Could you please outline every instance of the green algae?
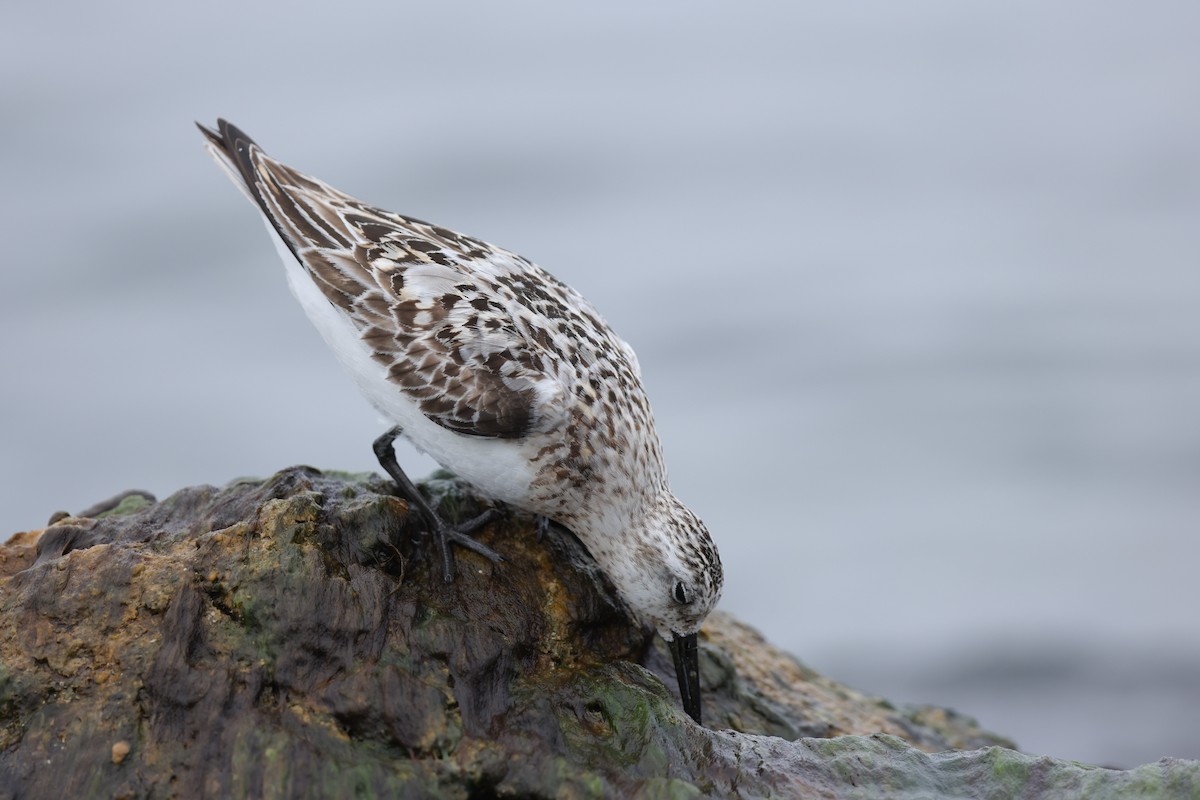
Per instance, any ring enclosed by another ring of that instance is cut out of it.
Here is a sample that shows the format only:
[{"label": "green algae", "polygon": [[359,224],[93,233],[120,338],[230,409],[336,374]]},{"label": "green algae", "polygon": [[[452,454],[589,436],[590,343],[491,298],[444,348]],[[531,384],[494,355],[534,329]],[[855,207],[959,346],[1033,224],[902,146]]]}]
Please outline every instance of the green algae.
[{"label": "green algae", "polygon": [[115,507],[98,515],[97,518],[113,517],[129,515],[145,509],[154,504],[153,500],[142,495],[138,494],[132,494],[122,499]]}]

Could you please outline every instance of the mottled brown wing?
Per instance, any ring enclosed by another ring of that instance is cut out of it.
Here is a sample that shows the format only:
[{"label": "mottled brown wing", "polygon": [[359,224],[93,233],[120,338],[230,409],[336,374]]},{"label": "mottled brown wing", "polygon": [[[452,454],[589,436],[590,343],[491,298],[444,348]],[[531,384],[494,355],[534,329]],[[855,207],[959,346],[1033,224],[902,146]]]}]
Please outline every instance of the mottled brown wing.
[{"label": "mottled brown wing", "polygon": [[242,179],[257,203],[327,299],[353,322],[374,359],[387,370],[388,377],[436,423],[462,434],[513,439],[553,426],[561,414],[564,390],[549,354],[550,337],[537,323],[546,314],[568,317],[579,295],[523,258],[480,241],[422,221],[376,209],[272,159],[233,126],[221,120],[218,133],[202,128],[217,154]]}]

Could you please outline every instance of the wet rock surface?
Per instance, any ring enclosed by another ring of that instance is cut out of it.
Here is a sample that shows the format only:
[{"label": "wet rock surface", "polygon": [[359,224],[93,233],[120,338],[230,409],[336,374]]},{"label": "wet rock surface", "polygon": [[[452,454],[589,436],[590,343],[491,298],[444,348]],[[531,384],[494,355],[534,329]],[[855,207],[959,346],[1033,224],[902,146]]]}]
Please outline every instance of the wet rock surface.
[{"label": "wet rock surface", "polygon": [[[9,540],[0,553],[0,797],[462,797],[723,796],[1192,797],[1200,793],[1200,763],[1170,760],[1120,772],[1020,754],[964,717],[936,708],[897,708],[818,675],[768,644],[752,629],[719,612],[706,624],[701,649],[706,728],[697,727],[681,710],[666,647],[634,626],[586,554],[570,534],[536,535],[533,520],[512,512],[479,535],[507,559],[502,565],[459,551],[457,581],[447,585],[401,500],[377,476],[334,474],[297,466],[265,480],[186,489],[158,503],[141,493]],[[484,505],[461,485],[443,476],[426,484],[450,519],[476,514]]]}]

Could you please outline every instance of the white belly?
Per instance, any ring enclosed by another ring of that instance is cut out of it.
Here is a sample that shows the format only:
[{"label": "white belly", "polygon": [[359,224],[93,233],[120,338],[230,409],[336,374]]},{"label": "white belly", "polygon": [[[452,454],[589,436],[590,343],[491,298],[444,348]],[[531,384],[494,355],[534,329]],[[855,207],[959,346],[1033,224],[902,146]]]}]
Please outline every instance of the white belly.
[{"label": "white belly", "polygon": [[388,419],[401,427],[406,438],[445,467],[492,497],[522,507],[529,495],[529,486],[533,476],[530,458],[537,449],[531,443],[458,434],[438,425],[425,416],[397,385],[388,380],[385,369],[373,359],[352,323],[323,295],[268,221],[267,227],[286,268],[290,288],[310,319],[351,375],[360,390],[373,406]]}]

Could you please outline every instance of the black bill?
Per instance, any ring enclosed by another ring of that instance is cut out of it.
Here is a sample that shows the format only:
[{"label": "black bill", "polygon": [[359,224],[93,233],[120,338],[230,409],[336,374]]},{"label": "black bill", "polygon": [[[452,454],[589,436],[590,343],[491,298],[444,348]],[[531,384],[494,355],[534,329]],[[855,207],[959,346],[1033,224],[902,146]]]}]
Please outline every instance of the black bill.
[{"label": "black bill", "polygon": [[685,636],[673,633],[673,638],[668,642],[673,658],[684,710],[699,724],[701,724],[701,705],[697,637],[695,633]]}]

